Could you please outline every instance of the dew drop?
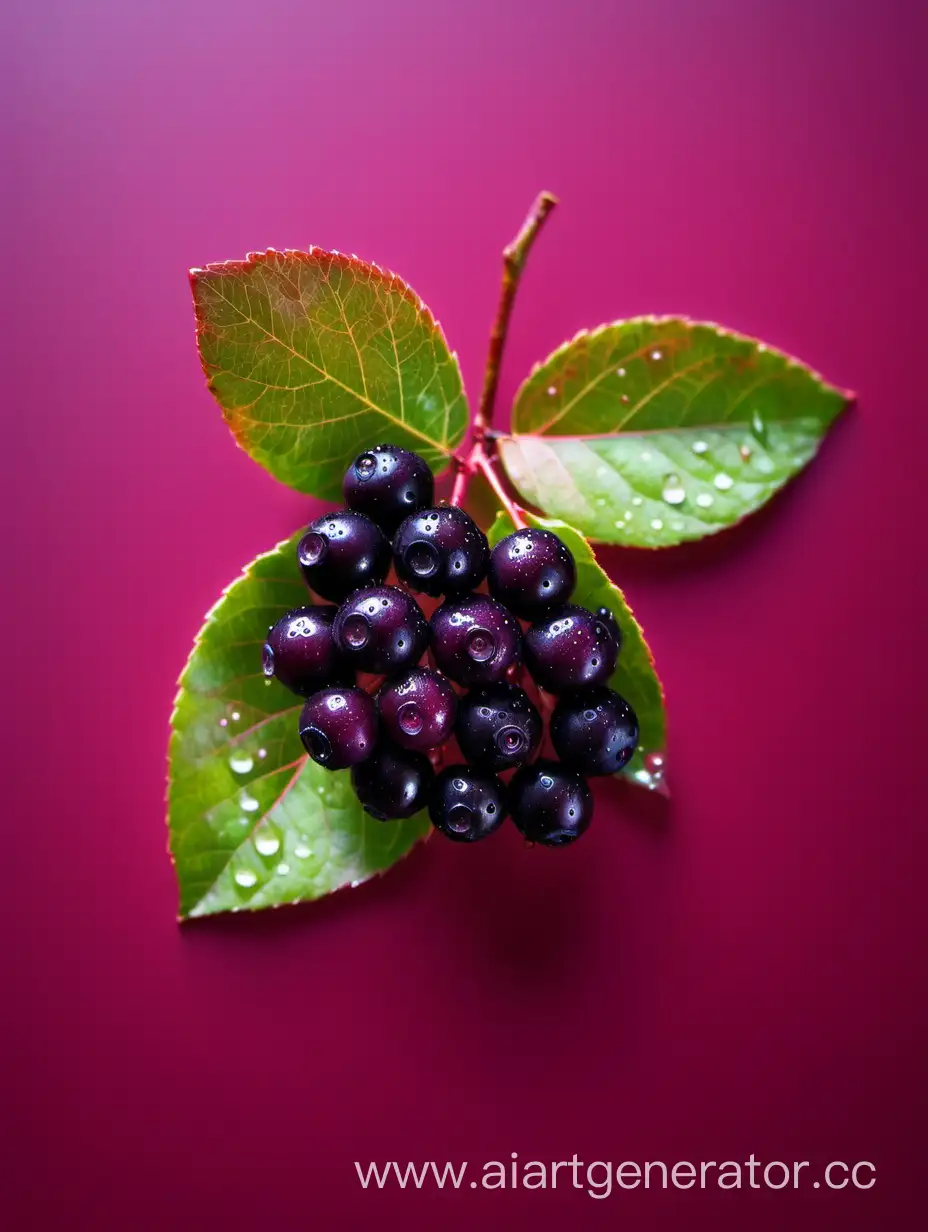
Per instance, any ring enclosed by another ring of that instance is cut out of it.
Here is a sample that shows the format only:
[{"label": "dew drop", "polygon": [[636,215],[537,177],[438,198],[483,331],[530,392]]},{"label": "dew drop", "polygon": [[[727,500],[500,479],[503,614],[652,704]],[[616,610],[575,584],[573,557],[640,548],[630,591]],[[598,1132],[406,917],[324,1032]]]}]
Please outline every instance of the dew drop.
[{"label": "dew drop", "polygon": [[254,768],[254,759],[248,754],[238,752],[232,754],[229,759],[229,766],[234,773],[241,774],[247,774]]},{"label": "dew drop", "polygon": [[708,443],[702,440],[697,440],[692,443],[691,448],[692,452],[698,455],[705,454],[708,450]]},{"label": "dew drop", "polygon": [[244,812],[256,812],[259,808],[259,803],[257,799],[252,796],[247,792],[242,792],[239,801],[240,806]]},{"label": "dew drop", "polygon": [[637,507],[643,503],[642,498],[638,496],[632,498],[632,505]]},{"label": "dew drop", "polygon": [[751,428],[752,432],[761,443],[765,443],[767,438],[767,426],[762,416],[759,411],[755,409],[752,413],[751,420]]},{"label": "dew drop", "polygon": [[238,711],[232,711],[230,715],[231,721],[236,722],[240,720],[241,716]]},{"label": "dew drop", "polygon": [[663,357],[663,353],[658,349],[652,350],[650,357],[654,361],[660,361]]},{"label": "dew drop", "polygon": [[267,754],[267,750],[264,748],[259,748],[257,754],[258,758],[262,760],[266,758]]},{"label": "dew drop", "polygon": [[652,461],[652,454],[648,451],[644,451],[640,456],[642,462],[646,463]]},{"label": "dew drop", "polygon": [[273,834],[267,833],[259,835],[255,838],[255,846],[259,854],[263,856],[273,856],[280,850],[280,839]]},{"label": "dew drop", "polygon": [[219,725],[224,728],[228,726],[228,719],[224,717],[219,720]]},{"label": "dew drop", "polygon": [[416,735],[420,733],[424,725],[424,719],[420,708],[415,702],[409,701],[400,706],[397,712],[397,722],[402,731],[408,735]]},{"label": "dew drop", "polygon": [[490,631],[478,627],[472,629],[467,636],[465,643],[465,649],[470,658],[477,662],[486,662],[492,658],[496,650],[496,640]]},{"label": "dew drop", "polygon": [[257,881],[257,877],[255,873],[248,869],[244,869],[235,873],[234,878],[235,882],[240,886],[244,888],[249,888],[254,887]]},{"label": "dew drop", "polygon": [[276,873],[281,876],[286,876],[290,871],[290,867],[287,863],[283,862],[277,866]]},{"label": "dew drop", "polygon": [[682,485],[680,478],[677,474],[670,474],[665,477],[664,484],[661,495],[664,501],[669,505],[676,506],[684,503],[686,496],[686,492]]},{"label": "dew drop", "polygon": [[714,476],[713,482],[716,488],[721,491],[728,491],[733,485],[733,480],[727,473],[721,472]]},{"label": "dew drop", "polygon": [[368,643],[370,636],[370,626],[366,617],[358,613],[350,616],[345,620],[342,629],[342,637],[347,646],[353,649],[361,649]]},{"label": "dew drop", "polygon": [[697,505],[703,508],[710,508],[714,502],[712,495],[708,493],[700,493],[696,498]]},{"label": "dew drop", "polygon": [[304,843],[299,843],[294,848],[294,853],[298,858],[303,859],[309,858],[312,854],[312,852],[308,845]]},{"label": "dew drop", "polygon": [[626,370],[623,366],[617,369],[616,375],[621,378],[624,378],[626,375]]},{"label": "dew drop", "polygon": [[660,518],[655,518],[651,520],[650,526],[655,530],[659,530],[663,529],[663,522]]},{"label": "dew drop", "polygon": [[372,477],[377,468],[377,459],[370,454],[364,454],[355,462],[355,472],[360,480],[365,481]]},{"label": "dew drop", "polygon": [[555,385],[550,385],[547,389],[547,393],[549,397],[555,397],[557,393],[557,389]]}]

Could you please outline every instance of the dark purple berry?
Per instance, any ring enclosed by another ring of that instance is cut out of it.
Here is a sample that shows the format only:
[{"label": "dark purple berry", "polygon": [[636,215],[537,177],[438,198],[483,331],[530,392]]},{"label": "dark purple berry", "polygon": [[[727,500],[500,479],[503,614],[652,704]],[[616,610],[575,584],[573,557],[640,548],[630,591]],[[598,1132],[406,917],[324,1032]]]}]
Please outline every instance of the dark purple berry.
[{"label": "dark purple berry", "polygon": [[325,689],[313,695],[305,704],[300,716],[299,733],[303,744],[310,756],[323,767],[332,770],[342,769],[363,761],[373,753],[377,738],[377,713],[373,699],[361,689],[354,687]]},{"label": "dark purple berry", "polygon": [[490,593],[518,616],[530,620],[547,615],[568,602],[576,583],[576,567],[572,554],[558,536],[547,530],[528,528],[509,534],[495,546],[490,557],[487,576]]},{"label": "dark purple berry", "polygon": [[556,613],[532,624],[524,636],[526,664],[536,682],[543,688],[555,693],[606,683],[614,672],[620,644],[614,633],[600,617],[581,607],[568,605]]},{"label": "dark purple berry", "polygon": [[393,544],[395,568],[399,577],[411,588],[434,597],[448,593],[463,593],[476,587],[485,577],[489,551],[486,537],[469,515],[457,507],[443,506],[422,510],[405,519],[396,533]]},{"label": "dark purple berry", "polygon": [[444,744],[452,733],[457,705],[457,698],[448,680],[441,674],[426,668],[417,667],[401,677],[385,684],[376,696],[381,723],[386,734],[400,746],[407,749],[426,751]]},{"label": "dark purple berry", "polygon": [[497,771],[508,769],[523,763],[534,753],[541,739],[542,723],[539,713],[523,689],[503,682],[473,689],[459,703],[456,725],[456,734],[461,751],[468,762],[483,769]]},{"label": "dark purple berry", "polygon": [[359,670],[372,673],[395,675],[415,665],[428,646],[429,630],[420,608],[413,598],[396,586],[379,586],[356,591],[339,607],[333,628],[336,644],[347,661]]},{"label": "dark purple berry", "polygon": [[340,601],[360,587],[380,584],[386,576],[391,564],[391,546],[378,526],[363,514],[350,510],[341,510],[315,520],[298,543],[298,559],[303,577],[312,590],[326,599]]},{"label": "dark purple berry", "polygon": [[434,771],[428,758],[421,753],[400,749],[388,744],[381,744],[370,758],[352,769],[352,785],[359,800],[366,812],[378,820],[384,821],[408,818],[426,806],[430,787],[434,778]]},{"label": "dark purple berry", "polygon": [[466,685],[490,683],[501,680],[510,666],[518,662],[521,654],[521,632],[518,622],[503,606],[488,596],[480,593],[446,600],[434,613],[431,619],[433,651],[437,665],[449,678]]},{"label": "dark purple berry", "polygon": [[432,824],[450,839],[459,842],[474,842],[489,836],[500,826],[506,815],[505,787],[496,775],[476,770],[469,766],[457,765],[446,768],[437,776],[430,793],[428,809]]},{"label": "dark purple berry", "polygon": [[619,772],[634,755],[639,740],[639,727],[635,712],[625,699],[612,689],[600,686],[583,690],[562,698],[553,712],[550,729],[552,741],[559,758],[567,766],[586,775],[607,775]]},{"label": "dark purple berry", "polygon": [[521,767],[509,784],[509,807],[514,823],[527,840],[549,846],[564,846],[578,839],[589,827],[593,811],[593,796],[584,778],[579,774],[564,768],[554,761],[541,759],[530,766]]},{"label": "dark purple berry", "polygon": [[270,629],[262,654],[264,677],[276,677],[285,687],[306,698],[327,684],[347,684],[352,682],[353,674],[341,659],[332,634],[332,626],[337,609],[333,606],[307,606],[292,610]]},{"label": "dark purple berry", "polygon": [[348,468],[343,483],[343,492],[346,503],[350,508],[366,515],[377,523],[387,534],[392,535],[402,520],[412,513],[432,503],[434,486],[432,472],[424,460],[416,454],[399,447],[383,444],[359,455]]}]

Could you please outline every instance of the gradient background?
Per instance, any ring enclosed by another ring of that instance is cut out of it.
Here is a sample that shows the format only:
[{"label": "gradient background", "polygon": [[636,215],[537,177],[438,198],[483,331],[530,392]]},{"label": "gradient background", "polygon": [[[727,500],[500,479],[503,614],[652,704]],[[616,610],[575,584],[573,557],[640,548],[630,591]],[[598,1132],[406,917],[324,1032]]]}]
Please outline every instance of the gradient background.
[{"label": "gradient background", "polygon": [[[4,176],[4,672],[2,1204],[12,1229],[420,1229],[704,1228],[724,1232],[912,1227],[925,1147],[925,566],[924,253],[925,23],[914,0],[642,0],[287,3],[20,1],[7,10],[3,76]],[[244,563],[314,515],[314,505],[277,485],[234,447],[199,373],[185,268],[259,247],[316,244],[357,252],[402,272],[439,315],[476,391],[497,290],[499,251],[542,186],[562,197],[526,275],[501,389],[503,408],[531,363],[579,327],[642,311],[680,311],[729,324],[794,352],[861,397],[808,472],[766,512],[722,539],[663,555],[603,553],[644,623],[669,694],[673,805],[607,786],[589,839],[570,852],[524,851],[513,831],[474,851],[435,841],[377,884],[287,912],[177,927],[163,821],[164,746],[175,679],[205,610]],[[656,1159],[873,1160],[879,1180],[870,1192],[626,1192],[597,1203],[577,1192],[362,1192],[354,1159],[505,1159]]]}]

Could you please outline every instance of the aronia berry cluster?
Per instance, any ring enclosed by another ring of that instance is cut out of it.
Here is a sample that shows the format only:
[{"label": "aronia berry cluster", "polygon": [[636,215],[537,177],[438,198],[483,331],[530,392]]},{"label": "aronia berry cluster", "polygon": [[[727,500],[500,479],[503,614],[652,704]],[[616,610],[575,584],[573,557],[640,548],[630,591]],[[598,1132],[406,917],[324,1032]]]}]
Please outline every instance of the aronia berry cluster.
[{"label": "aronia berry cluster", "polygon": [[[551,846],[567,845],[588,829],[594,805],[586,776],[615,774],[631,759],[638,742],[638,721],[630,705],[607,684],[615,669],[621,639],[617,623],[606,607],[595,613],[570,603],[577,576],[569,548],[549,530],[517,529],[490,551],[485,535],[463,509],[434,502],[433,475],[423,459],[401,448],[381,444],[356,458],[344,477],[345,508],[315,520],[298,544],[299,565],[307,585],[320,601],[291,611],[270,629],[263,653],[263,671],[306,699],[299,721],[300,737],[310,757],[328,770],[351,768],[354,789],[366,812],[381,821],[409,817],[426,806],[433,825],[454,841],[473,842],[494,833],[509,815],[527,840]],[[543,712],[550,715],[549,734],[555,757],[539,756],[544,734]],[[428,618],[412,592],[431,600]],[[399,584],[387,584],[392,569]]]}]

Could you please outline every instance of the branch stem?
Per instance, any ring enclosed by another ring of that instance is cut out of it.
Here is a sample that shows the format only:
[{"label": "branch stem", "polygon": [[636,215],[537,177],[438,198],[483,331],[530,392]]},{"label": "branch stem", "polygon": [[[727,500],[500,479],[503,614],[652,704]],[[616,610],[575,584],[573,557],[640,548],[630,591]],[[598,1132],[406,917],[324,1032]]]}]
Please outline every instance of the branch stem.
[{"label": "branch stem", "polygon": [[527,525],[522,510],[512,499],[503,485],[496,471],[494,463],[486,454],[479,442],[471,455],[476,469],[480,470],[489,483],[501,505],[514,524],[515,529],[524,529]]},{"label": "branch stem", "polygon": [[490,337],[483,389],[474,424],[475,438],[480,441],[492,424],[501,364],[512,310],[522,271],[531,248],[547,217],[558,201],[550,192],[542,192],[536,200],[515,239],[504,249],[501,288],[497,314]]}]

